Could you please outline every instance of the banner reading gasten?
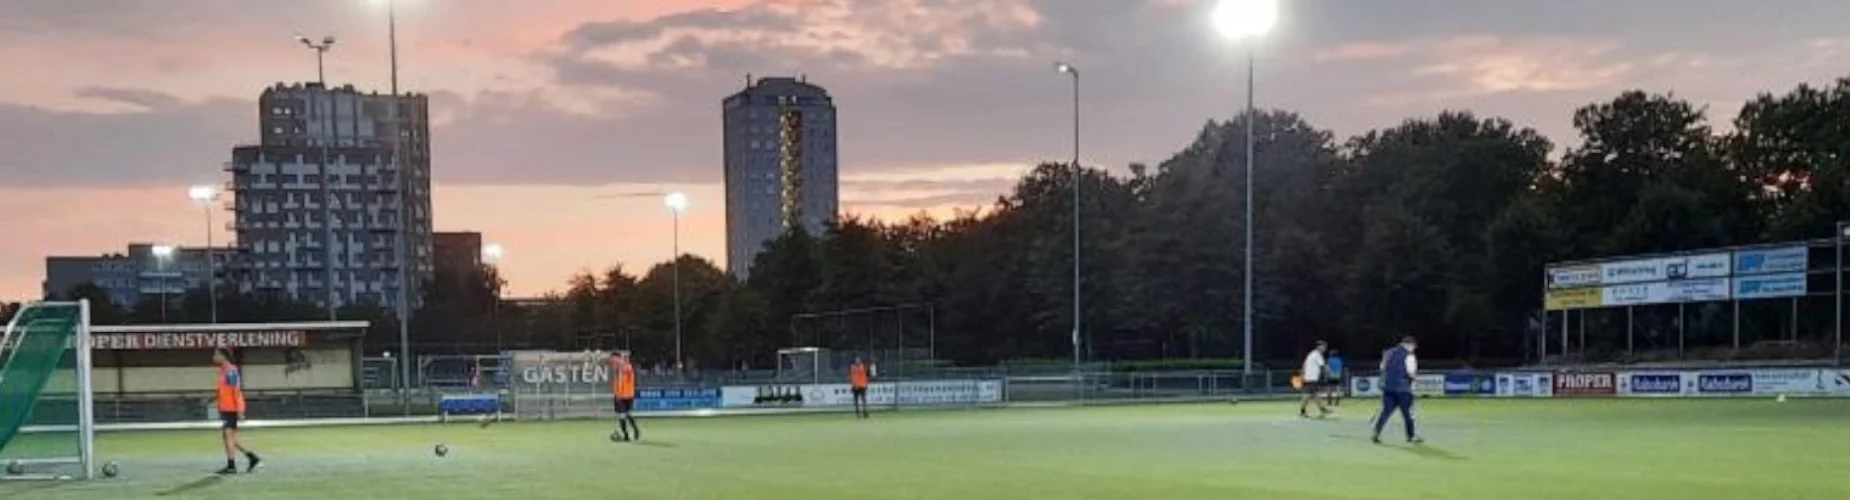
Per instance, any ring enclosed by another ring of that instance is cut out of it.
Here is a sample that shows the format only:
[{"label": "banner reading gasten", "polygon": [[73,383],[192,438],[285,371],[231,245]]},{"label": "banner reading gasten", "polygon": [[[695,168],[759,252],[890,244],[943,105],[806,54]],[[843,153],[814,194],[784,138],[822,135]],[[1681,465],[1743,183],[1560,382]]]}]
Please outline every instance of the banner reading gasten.
[{"label": "banner reading gasten", "polygon": [[249,332],[223,332],[201,333],[168,332],[156,333],[114,333],[93,335],[94,348],[104,350],[196,349],[212,349],[221,346],[239,348],[298,347],[307,345],[307,333],[303,331],[253,331]]}]

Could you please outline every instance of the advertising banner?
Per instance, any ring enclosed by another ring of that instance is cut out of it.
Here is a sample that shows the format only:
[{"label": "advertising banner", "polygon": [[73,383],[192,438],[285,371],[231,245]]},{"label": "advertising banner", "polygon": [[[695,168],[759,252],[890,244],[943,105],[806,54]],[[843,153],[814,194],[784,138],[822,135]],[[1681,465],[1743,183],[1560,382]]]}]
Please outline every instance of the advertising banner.
[{"label": "advertising banner", "polygon": [[1353,396],[1377,396],[1381,395],[1379,376],[1352,377],[1350,394]]},{"label": "advertising banner", "polygon": [[609,364],[610,353],[601,351],[561,352],[545,351],[518,351],[506,355],[508,369],[510,373],[508,387],[516,392],[538,394],[609,394],[611,375]]},{"label": "advertising banner", "polygon": [[1546,397],[1550,395],[1549,387],[1551,383],[1549,375],[1541,373],[1499,373],[1496,377],[1496,385],[1495,392],[1498,396],[1513,397]]},{"label": "advertising banner", "polygon": [[636,411],[664,411],[720,408],[721,400],[721,388],[687,388],[653,389],[644,388],[638,390],[635,405]]},{"label": "advertising banner", "polygon": [[1601,275],[1601,283],[1607,285],[1661,281],[1669,279],[1669,267],[1674,263],[1681,263],[1683,259],[1658,258],[1608,263],[1600,265]]},{"label": "advertising banner", "polygon": [[1416,376],[1414,381],[1413,392],[1416,395],[1429,396],[1440,395],[1444,395],[1445,377],[1443,374],[1422,374]]},{"label": "advertising banner", "polygon": [[1779,394],[1816,394],[1828,392],[1828,387],[1826,386],[1819,370],[1813,369],[1762,369],[1751,371],[1752,381],[1752,391],[1756,394],[1774,395]]},{"label": "advertising banner", "polygon": [[1666,266],[1666,276],[1672,280],[1699,278],[1729,277],[1732,266],[1731,254],[1725,253],[1716,253],[1692,256],[1684,258],[1673,258]]},{"label": "advertising banner", "polygon": [[1738,275],[1802,272],[1808,269],[1808,249],[1803,246],[1772,249],[1742,251],[1735,254],[1734,272]]},{"label": "advertising banner", "polygon": [[1697,393],[1704,395],[1733,395],[1748,394],[1754,391],[1753,376],[1747,372],[1701,372],[1697,375]]},{"label": "advertising banner", "polygon": [[288,331],[215,332],[207,333],[168,332],[156,333],[100,333],[92,335],[94,350],[156,350],[185,349],[210,350],[220,346],[243,348],[301,347],[308,343],[307,331]]},{"label": "advertising banner", "polygon": [[1665,284],[1661,283],[1646,283],[1608,286],[1602,289],[1602,304],[1609,307],[1616,306],[1644,305],[1664,302],[1668,300],[1669,289]]},{"label": "advertising banner", "polygon": [[1807,276],[1803,273],[1789,273],[1754,276],[1747,276],[1735,278],[1734,297],[1741,300],[1752,299],[1788,297],[1804,296],[1808,291]]},{"label": "advertising banner", "polygon": [[1554,396],[1611,396],[1617,394],[1617,386],[1615,374],[1608,372],[1563,372],[1554,374],[1553,389]]},{"label": "advertising banner", "polygon": [[1828,393],[1835,395],[1841,395],[1850,396],[1850,370],[1826,370],[1821,373],[1822,382]]},{"label": "advertising banner", "polygon": [[1448,373],[1443,376],[1443,393],[1448,396],[1493,396],[1497,394],[1496,378],[1492,375],[1485,373]]},{"label": "advertising banner", "polygon": [[1685,393],[1684,375],[1679,372],[1636,372],[1621,375],[1620,380],[1620,394],[1635,396],[1679,396]]},{"label": "advertising banner", "polygon": [[1730,299],[1730,278],[1694,278],[1685,280],[1668,282],[1662,284],[1669,289],[1667,302],[1685,302],[1724,301]]},{"label": "advertising banner", "polygon": [[1578,289],[1552,290],[1547,291],[1545,297],[1545,306],[1547,310],[1565,310],[1598,308],[1603,305],[1602,289],[1598,288],[1576,288]]},{"label": "advertising banner", "polygon": [[1586,265],[1588,266],[1574,266],[1549,269],[1547,275],[1549,289],[1558,289],[1596,286],[1601,284],[1601,271],[1599,266]]}]

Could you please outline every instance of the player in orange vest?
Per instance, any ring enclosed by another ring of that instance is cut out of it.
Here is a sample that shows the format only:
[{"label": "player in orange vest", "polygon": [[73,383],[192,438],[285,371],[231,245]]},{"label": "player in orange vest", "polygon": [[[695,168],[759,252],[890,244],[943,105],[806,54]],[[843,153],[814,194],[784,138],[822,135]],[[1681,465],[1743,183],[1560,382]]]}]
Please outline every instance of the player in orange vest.
[{"label": "player in orange vest", "polygon": [[610,365],[612,370],[611,387],[617,415],[618,429],[611,436],[611,441],[622,441],[641,440],[640,428],[631,414],[636,393],[636,373],[626,351],[611,358]]},{"label": "player in orange vest", "polygon": [[867,407],[867,392],[869,381],[869,375],[868,368],[858,356],[849,370],[849,379],[855,415],[859,418],[870,418]]},{"label": "player in orange vest", "polygon": [[244,447],[239,436],[238,425],[245,415],[246,407],[242,386],[241,368],[235,363],[235,353],[228,347],[219,347],[214,350],[213,358],[219,369],[217,379],[217,408],[222,420],[221,436],[227,462],[225,467],[217,473],[222,474],[237,474],[236,459],[238,453],[242,453],[248,460],[247,472],[253,472],[259,467],[261,460],[257,455]]}]

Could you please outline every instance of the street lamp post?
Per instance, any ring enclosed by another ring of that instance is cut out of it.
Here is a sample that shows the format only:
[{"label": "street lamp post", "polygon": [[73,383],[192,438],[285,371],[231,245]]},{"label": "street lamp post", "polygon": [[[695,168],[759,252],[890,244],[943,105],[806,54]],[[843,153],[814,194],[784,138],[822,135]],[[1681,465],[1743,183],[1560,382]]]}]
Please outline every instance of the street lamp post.
[{"label": "street lamp post", "polygon": [[[396,311],[399,327],[401,358],[408,361],[411,357],[409,338],[409,291],[410,275],[407,262],[407,253],[410,205],[406,196],[409,187],[406,179],[410,171],[403,165],[401,144],[406,138],[403,126],[398,78],[398,58],[396,28],[395,0],[374,0],[374,4],[384,2],[387,13],[391,108],[392,132],[394,136],[390,142],[392,164],[398,173],[395,182],[398,188],[399,211],[398,226],[394,233],[397,241],[395,250],[396,264],[398,268],[398,297]],[[411,371],[410,362],[401,365],[401,374],[408,388]],[[408,415],[410,408],[408,395],[403,398],[403,406]]]},{"label": "street lamp post", "polygon": [[327,124],[327,136],[319,138],[320,148],[320,157],[318,161],[318,173],[320,192],[319,203],[322,209],[324,283],[323,287],[326,313],[329,321],[338,320],[335,297],[334,242],[328,160],[328,143],[333,140],[337,130],[334,120],[334,97],[326,83],[324,68],[324,58],[335,42],[335,37],[326,36],[318,43],[304,36],[297,35],[296,40],[308,48],[316,52],[317,68],[317,81],[326,97],[328,113],[321,120]]},{"label": "street lamp post", "polygon": [[[1245,155],[1245,240],[1243,286],[1244,290],[1243,325],[1243,375],[1249,381],[1254,374],[1253,359],[1254,327],[1253,323],[1254,246],[1254,125],[1257,118],[1254,97],[1255,48],[1249,42],[1247,54],[1247,85]],[[1212,20],[1219,33],[1231,40],[1250,40],[1265,34],[1276,24],[1278,16],[1277,0],[1221,0],[1213,12]]]},{"label": "street lamp post", "polygon": [[1071,76],[1072,88],[1072,121],[1073,131],[1071,168],[1073,176],[1072,183],[1072,203],[1073,207],[1071,219],[1073,236],[1072,247],[1073,262],[1072,277],[1072,323],[1071,342],[1074,371],[1079,371],[1082,360],[1081,270],[1080,222],[1081,182],[1083,172],[1080,160],[1080,125],[1079,72],[1076,67],[1064,62],[1056,62],[1055,69],[1060,72]]},{"label": "street lamp post", "polygon": [[687,207],[688,199],[684,193],[675,192],[665,195],[664,204],[669,208],[673,215],[673,256],[670,263],[672,272],[675,345],[675,364],[685,363],[683,355],[682,319],[680,293],[679,264],[680,253],[679,248],[679,222],[681,214]]},{"label": "street lamp post", "polygon": [[495,270],[494,296],[491,305],[491,315],[490,322],[495,334],[497,355],[504,351],[502,329],[498,320],[498,311],[501,294],[498,265],[506,254],[503,246],[499,244],[490,244],[483,247],[482,254],[483,262]]},{"label": "street lamp post", "polygon": [[188,192],[189,198],[201,207],[204,214],[206,226],[205,239],[206,244],[205,253],[208,272],[209,276],[208,283],[210,323],[218,323],[218,297],[216,286],[219,276],[212,235],[213,231],[212,220],[213,203],[218,199],[218,191],[211,186],[203,185],[191,186]]},{"label": "street lamp post", "polygon": [[168,286],[167,267],[176,252],[176,247],[169,245],[156,245],[151,247],[151,251],[156,260],[156,285],[159,296],[160,313],[159,318],[161,323],[167,323],[168,307],[167,297],[168,293]]}]

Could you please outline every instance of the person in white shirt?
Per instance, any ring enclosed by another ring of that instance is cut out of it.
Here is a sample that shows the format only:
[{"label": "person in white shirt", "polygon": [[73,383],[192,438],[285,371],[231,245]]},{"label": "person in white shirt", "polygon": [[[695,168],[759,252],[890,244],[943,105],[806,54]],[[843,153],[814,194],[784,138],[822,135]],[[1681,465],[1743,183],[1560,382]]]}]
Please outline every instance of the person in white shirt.
[{"label": "person in white shirt", "polygon": [[1319,409],[1319,417],[1327,416],[1330,412],[1321,395],[1325,388],[1324,381],[1327,375],[1328,368],[1324,354],[1327,349],[1327,343],[1318,340],[1315,347],[1306,357],[1303,363],[1300,374],[1302,382],[1302,399],[1300,407],[1300,417],[1309,418],[1308,409],[1311,402],[1315,401]]}]

